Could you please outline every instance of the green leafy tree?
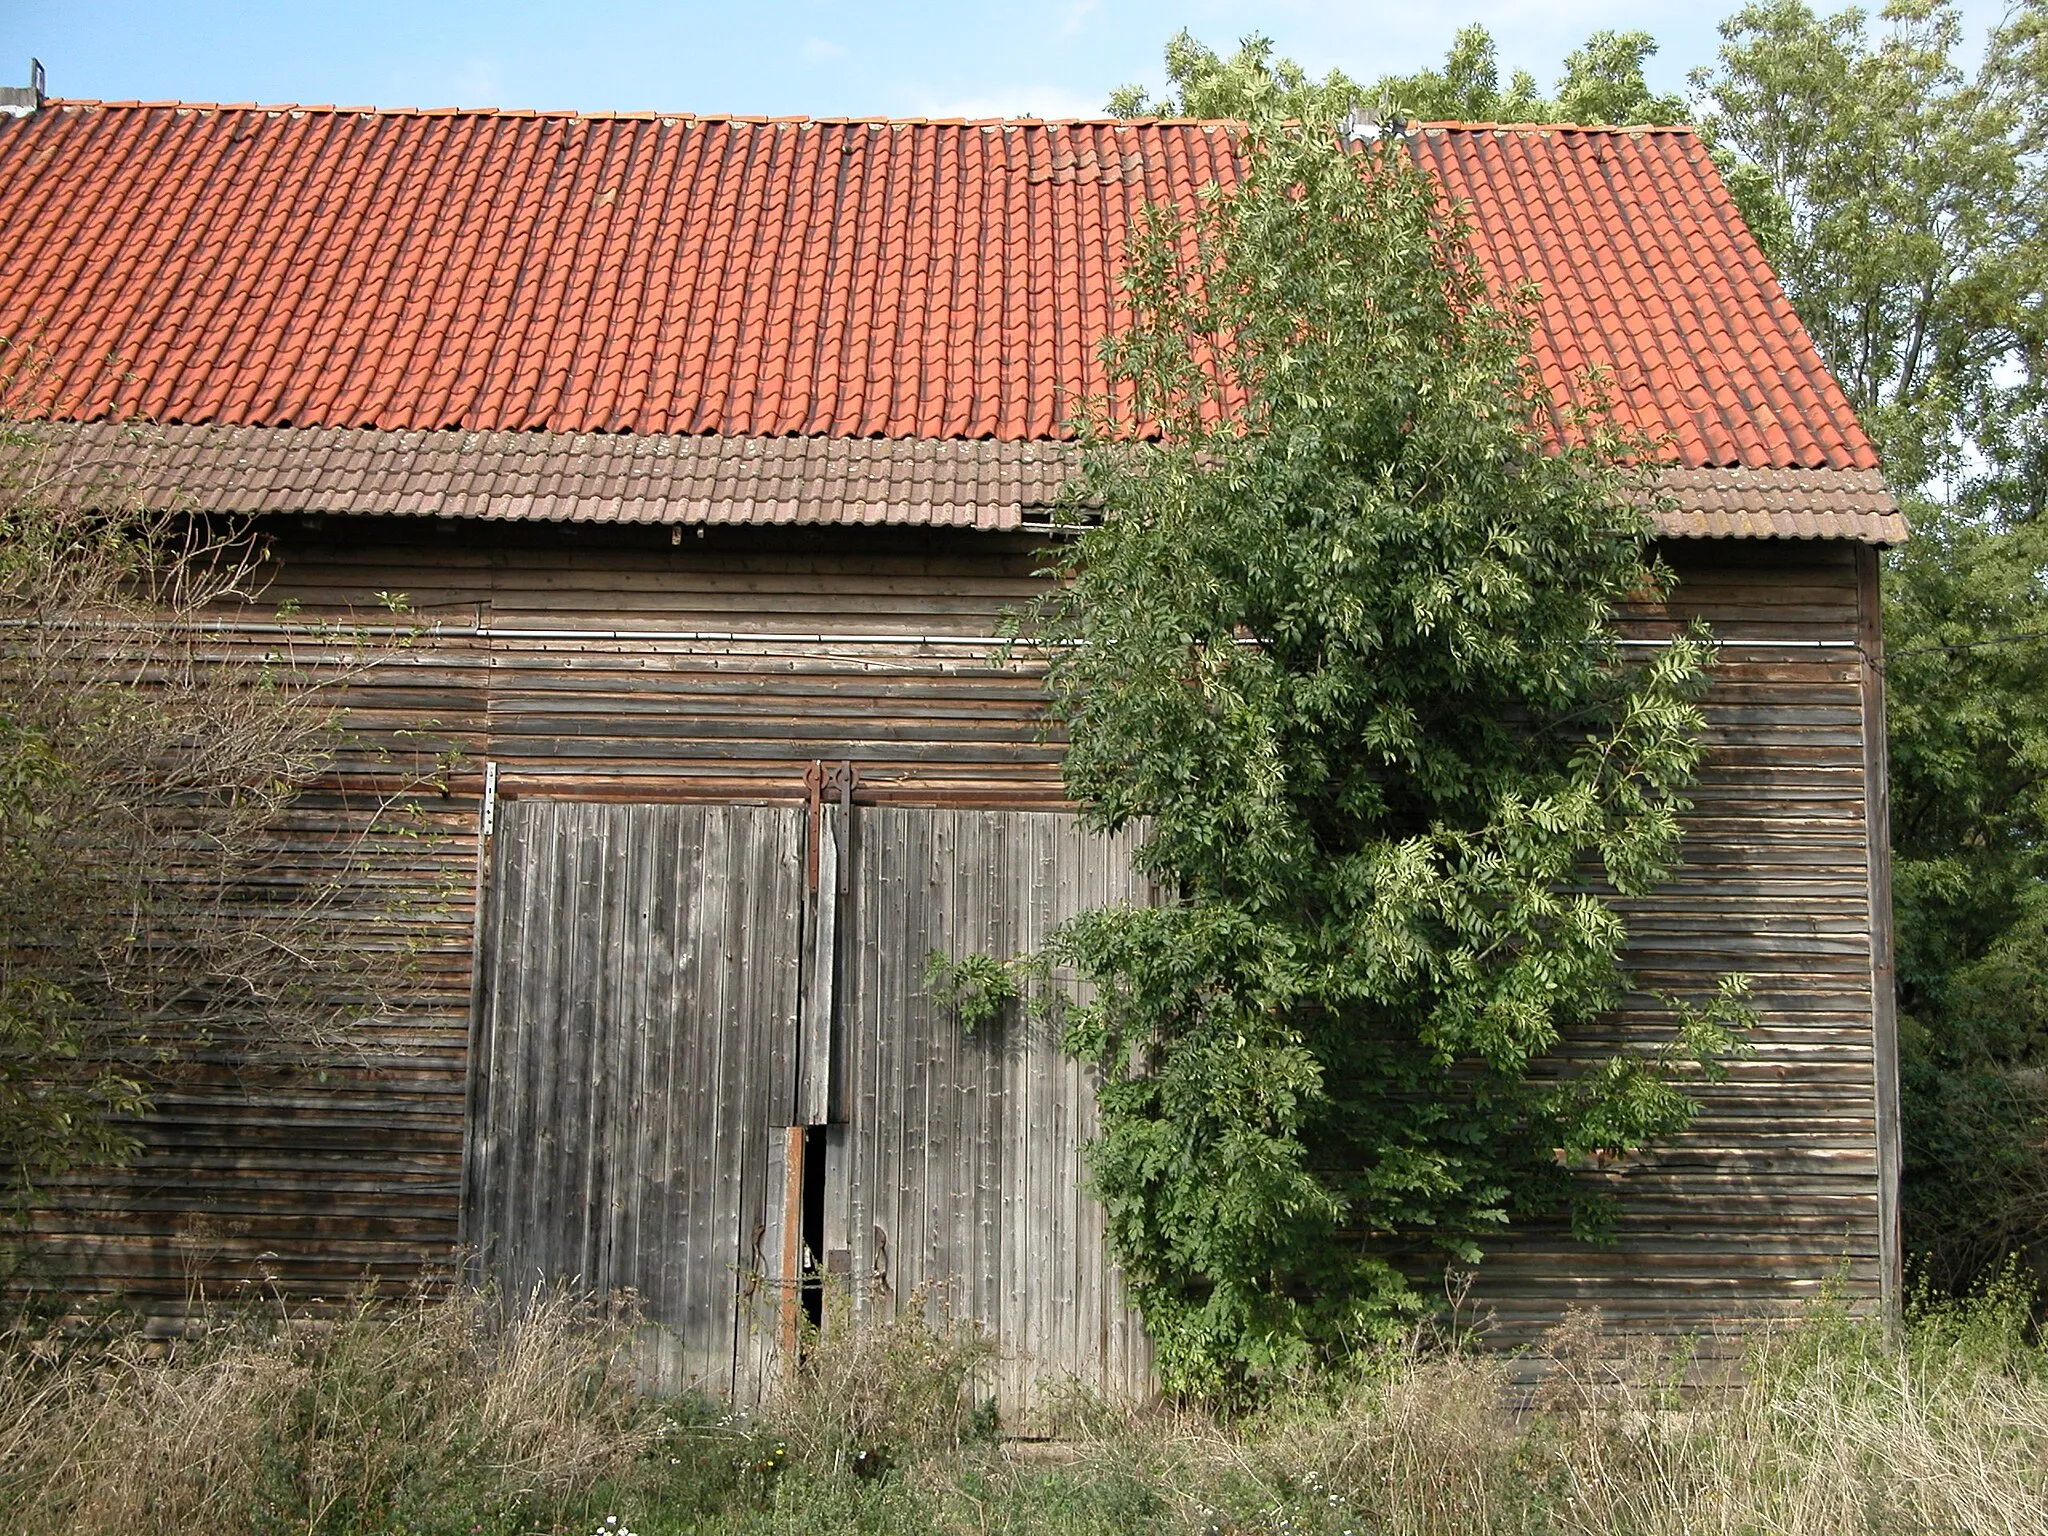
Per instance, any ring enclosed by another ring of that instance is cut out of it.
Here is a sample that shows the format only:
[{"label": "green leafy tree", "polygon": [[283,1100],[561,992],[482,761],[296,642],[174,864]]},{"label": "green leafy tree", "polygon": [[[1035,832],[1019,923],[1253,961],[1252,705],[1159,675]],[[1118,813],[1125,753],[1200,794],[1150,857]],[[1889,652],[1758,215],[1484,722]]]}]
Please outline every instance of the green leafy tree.
[{"label": "green leafy tree", "polygon": [[1389,1331],[1421,1306],[1413,1281],[1446,1261],[1478,1262],[1489,1240],[1522,1218],[1566,1214],[1590,1237],[1606,1216],[1571,1167],[1638,1148],[1688,1123],[1684,1076],[1712,1070],[1743,1014],[1736,983],[1697,1007],[1675,1005],[1664,1037],[1563,1072],[1552,1054],[1565,1031],[1616,1006],[1625,994],[1623,898],[1651,890],[1677,858],[1683,789],[1698,763],[1707,640],[1683,635],[1643,667],[1624,663],[1611,624],[1616,604],[1662,587],[1627,442],[1595,411],[1559,446],[1527,354],[1526,317],[1487,287],[1429,175],[1392,144],[1346,153],[1330,120],[1290,126],[1262,113],[1247,132],[1244,182],[1192,211],[1152,208],[1127,255],[1133,322],[1106,351],[1121,405],[1086,422],[1084,498],[1092,523],[1056,556],[1061,581],[1038,615],[1071,793],[1097,827],[1148,821],[1141,862],[1178,900],[1159,909],[1095,911],[1062,929],[1053,951],[1098,985],[1099,1001],[1074,1016],[1069,1045],[1100,1068],[1101,1136],[1090,1152],[1091,1175],[1172,1389],[1224,1398]]},{"label": "green leafy tree", "polygon": [[1647,33],[1598,31],[1568,57],[1554,97],[1544,98],[1533,75],[1516,70],[1505,89],[1501,88],[1496,43],[1484,26],[1460,28],[1441,69],[1382,77],[1370,87],[1334,68],[1319,80],[1291,59],[1275,58],[1273,40],[1256,34],[1244,39],[1236,53],[1226,58],[1183,31],[1170,40],[1165,55],[1170,92],[1155,100],[1139,85],[1122,86],[1112,96],[1107,110],[1117,116],[1181,116],[1245,120],[1265,116],[1310,120],[1335,120],[1355,106],[1375,107],[1383,114],[1426,120],[1611,124],[1669,124],[1684,120],[1685,104],[1680,97],[1652,92],[1642,72],[1657,46]]},{"label": "green leafy tree", "polygon": [[1863,12],[1851,9],[1824,19],[1796,0],[1746,8],[1726,21],[1719,65],[1694,73],[1705,132],[1768,180],[1783,200],[1790,225],[1772,253],[1781,279],[1827,361],[1882,449],[1890,483],[1909,494],[1963,471],[1966,445],[2001,452],[2031,397],[2012,388],[2011,364],[2038,374],[2044,333],[2041,238],[2044,48],[2041,0],[2026,0],[1995,34],[1982,68],[1969,74],[1956,63],[1962,32],[1958,9],[1932,0],[1901,0],[1882,11],[1887,30],[1873,41]]},{"label": "green leafy tree", "polygon": [[1256,33],[1244,39],[1235,54],[1225,58],[1183,30],[1169,41],[1164,54],[1170,92],[1155,100],[1140,85],[1126,85],[1112,92],[1106,111],[1118,117],[1164,116],[1246,120],[1256,116],[1335,119],[1366,97],[1359,85],[1339,69],[1316,81],[1295,61],[1275,57],[1273,40]]},{"label": "green leafy tree", "polygon": [[1906,1137],[1908,1241],[1932,1281],[1961,1293],[2017,1251],[2048,1276],[2048,868],[2048,587],[2048,527],[2031,520],[2013,525],[1940,507],[1926,507],[1895,567],[1888,603],[1893,829]]},{"label": "green leafy tree", "polygon": [[1670,125],[1686,120],[1686,102],[1679,96],[1653,92],[1643,71],[1658,45],[1643,31],[1597,31],[1568,56],[1552,96],[1543,97],[1531,73],[1515,70],[1505,89],[1500,86],[1496,44],[1485,28],[1473,24],[1457,32],[1442,69],[1382,77],[1369,96],[1386,110],[1413,118],[1478,122],[1553,122],[1592,125]]},{"label": "green leafy tree", "polygon": [[1885,8],[1877,36],[1860,10],[1822,16],[1796,2],[1748,7],[1725,22],[1719,64],[1694,74],[1706,125],[1777,198],[1785,218],[1773,253],[1789,295],[1880,447],[1889,483],[1905,502],[1916,536],[1890,563],[1886,609],[1897,930],[1906,1116],[1908,1241],[1940,1282],[1962,1288],[2017,1247],[2048,1275],[2048,948],[2042,880],[2048,872],[2048,548],[2042,519],[2048,464],[2041,395],[2048,376],[2048,245],[2040,222],[2048,201],[2048,6],[2027,0],[2010,10],[1974,71],[1960,63],[1962,25],[1955,7],[1914,0]]}]

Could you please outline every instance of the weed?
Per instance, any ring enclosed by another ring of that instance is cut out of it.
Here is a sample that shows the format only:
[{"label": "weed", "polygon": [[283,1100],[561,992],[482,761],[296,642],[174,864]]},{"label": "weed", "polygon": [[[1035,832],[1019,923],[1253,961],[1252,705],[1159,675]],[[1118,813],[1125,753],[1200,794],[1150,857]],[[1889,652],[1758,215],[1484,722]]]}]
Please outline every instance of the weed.
[{"label": "weed", "polygon": [[983,1388],[993,1352],[985,1336],[908,1306],[903,1319],[859,1327],[836,1317],[763,1413],[741,1416],[702,1399],[651,1401],[633,1388],[631,1309],[545,1296],[514,1317],[475,1297],[431,1295],[357,1305],[322,1319],[223,1313],[169,1344],[104,1320],[85,1330],[18,1327],[0,1339],[0,1533],[203,1536],[773,1536],[817,1529],[889,1536],[1550,1536],[1667,1536],[1768,1531],[1786,1536],[2048,1529],[2048,1367],[2017,1281],[1996,1281],[1965,1301],[1919,1301],[1901,1339],[1829,1300],[1799,1324],[1761,1333],[1718,1385],[1687,1384],[1688,1357],[1575,1314],[1521,1359],[1479,1351],[1455,1337],[1419,1338],[1236,1420],[1055,1392],[1058,1444],[1003,1442]]}]

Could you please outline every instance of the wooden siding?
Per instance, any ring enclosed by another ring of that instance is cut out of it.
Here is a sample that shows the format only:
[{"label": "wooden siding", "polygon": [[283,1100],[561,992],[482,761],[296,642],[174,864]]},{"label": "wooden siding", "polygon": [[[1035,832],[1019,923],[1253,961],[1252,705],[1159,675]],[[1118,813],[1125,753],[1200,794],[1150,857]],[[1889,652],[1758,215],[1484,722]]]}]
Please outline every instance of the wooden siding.
[{"label": "wooden siding", "polygon": [[419,1004],[401,1016],[362,1027],[353,1045],[324,1059],[261,1063],[218,1047],[189,1052],[156,1087],[153,1112],[136,1128],[144,1153],[130,1168],[82,1172],[47,1180],[5,1284],[12,1290],[45,1290],[84,1301],[120,1295],[168,1320],[201,1303],[281,1295],[337,1301],[368,1281],[399,1286],[450,1267],[461,1174],[470,979],[470,900],[477,806],[470,797],[428,795],[418,815],[378,816],[379,794],[350,784],[310,795],[288,819],[270,878],[284,880],[305,869],[327,878],[346,860],[372,871],[375,915],[361,923],[358,943],[411,948],[419,970]]},{"label": "wooden siding", "polygon": [[[75,1181],[40,1218],[52,1280],[174,1301],[198,1285],[274,1284],[294,1294],[329,1294],[365,1273],[399,1280],[452,1257],[457,1237],[476,832],[484,761],[496,762],[506,797],[798,803],[811,761],[853,761],[862,805],[1051,809],[1060,805],[1056,745],[1039,737],[1035,670],[978,642],[1033,584],[1029,540],[1010,536],[721,530],[676,544],[650,530],[477,529],[355,521],[280,528],[281,571],[269,600],[296,599],[307,614],[375,613],[371,593],[406,592],[430,628],[352,691],[365,748],[294,823],[307,859],[362,829],[368,788],[393,782],[425,739],[465,754],[424,808],[431,835],[388,842],[390,879],[440,896],[416,918],[436,999],[362,1057],[319,1074],[236,1076],[229,1064],[167,1096],[145,1130],[151,1154],[129,1173]],[[1755,1054],[1702,1092],[1702,1118],[1677,1145],[1607,1179],[1627,1202],[1616,1246],[1598,1250],[1537,1230],[1488,1260],[1472,1299],[1509,1339],[1527,1336],[1572,1302],[1598,1303],[1618,1320],[1682,1334],[1796,1306],[1832,1283],[1874,1302],[1880,1275],[1866,721],[1875,709],[1865,684],[1854,551],[1838,544],[1700,542],[1666,546],[1682,579],[1672,613],[1707,617],[1725,646],[1708,711],[1712,742],[1678,880],[1637,912],[1635,962],[1646,991],[1702,992],[1731,969],[1755,980]],[[1588,1045],[1642,1028],[1622,1018],[1584,1036]],[[1669,631],[1665,614],[1631,620],[1641,640]],[[274,646],[279,636],[251,628],[221,643]]]},{"label": "wooden siding", "polygon": [[[1641,992],[1628,1013],[1580,1033],[1562,1054],[1658,1038],[1656,994],[1703,995],[1731,971],[1750,976],[1758,1019],[1748,1057],[1732,1062],[1726,1082],[1696,1085],[1702,1112],[1686,1135],[1626,1168],[1586,1174],[1623,1202],[1613,1246],[1592,1248],[1555,1229],[1530,1228],[1489,1256],[1476,1275],[1468,1312],[1505,1342],[1523,1342],[1571,1305],[1598,1306],[1617,1325],[1697,1339],[1709,1354],[1741,1322],[1792,1312],[1834,1286],[1853,1302],[1875,1304],[1880,1290],[1863,675],[1855,551],[1840,545],[1670,545],[1666,552],[1681,577],[1670,615],[1710,621],[1722,647],[1706,711],[1712,749],[1692,797],[1682,869],[1654,898],[1631,904],[1631,963]],[[1663,615],[1638,617],[1633,632],[1646,640],[1675,627]]]}]

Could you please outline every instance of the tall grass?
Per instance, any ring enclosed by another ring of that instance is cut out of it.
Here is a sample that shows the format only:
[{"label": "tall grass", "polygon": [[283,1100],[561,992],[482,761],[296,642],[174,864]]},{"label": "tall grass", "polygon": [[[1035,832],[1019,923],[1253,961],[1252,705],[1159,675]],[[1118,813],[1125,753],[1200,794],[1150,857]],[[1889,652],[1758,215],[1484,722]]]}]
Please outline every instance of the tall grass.
[{"label": "tall grass", "polygon": [[1964,1303],[1923,1302],[1902,1341],[1836,1310],[1756,1339],[1738,1376],[1713,1390],[1680,1390],[1674,1362],[1580,1314],[1546,1340],[1536,1395],[1515,1387],[1515,1362],[1441,1343],[1385,1353],[1341,1381],[1314,1382],[1258,1415],[1226,1424],[1184,1409],[1133,1410],[1077,1396],[1064,1405],[1062,1442],[1028,1447],[1000,1439],[980,1388],[990,1346],[975,1333],[894,1324],[817,1343],[769,1411],[744,1420],[705,1404],[648,1401],[632,1391],[632,1319],[557,1297],[510,1326],[485,1304],[461,1297],[370,1303],[325,1321],[231,1317],[168,1347],[116,1329],[79,1336],[21,1329],[0,1343],[0,1531],[29,1533],[525,1533],[750,1536],[787,1532],[1158,1532],[1165,1536],[1537,1536],[2024,1532],[2048,1531],[2048,1358],[2029,1330],[2027,1296],[2005,1284]]},{"label": "tall grass", "polygon": [[1740,1379],[1724,1387],[1681,1393],[1653,1354],[1603,1334],[1589,1314],[1568,1321],[1545,1344],[1546,1380],[1531,1411],[1515,1413],[1506,1360],[1454,1353],[1393,1355],[1333,1400],[1279,1409],[1237,1435],[1198,1426],[1190,1432],[1182,1486],[1208,1490],[1210,1529],[1287,1532],[1496,1533],[1842,1536],[1852,1533],[2048,1532],[2048,1375],[2041,1350],[2025,1341],[2026,1312],[1995,1297],[1924,1313],[1902,1347],[1889,1346],[1876,1326],[1831,1314],[1756,1341]]},{"label": "tall grass", "polygon": [[157,1532],[460,1530],[520,1528],[529,1513],[563,1510],[646,1459],[663,1422],[630,1392],[630,1331],[575,1299],[543,1297],[512,1327],[480,1299],[419,1296],[401,1304],[363,1299],[342,1316],[308,1319],[229,1315],[199,1335],[164,1345],[133,1330],[77,1336],[17,1329],[0,1352],[0,1521],[8,1531]]}]

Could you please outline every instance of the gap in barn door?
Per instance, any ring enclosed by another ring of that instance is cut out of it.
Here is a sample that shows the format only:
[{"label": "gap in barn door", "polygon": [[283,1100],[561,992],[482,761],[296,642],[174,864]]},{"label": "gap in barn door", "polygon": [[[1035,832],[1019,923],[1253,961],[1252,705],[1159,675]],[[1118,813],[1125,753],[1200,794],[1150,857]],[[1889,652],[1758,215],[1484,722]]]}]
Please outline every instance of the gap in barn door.
[{"label": "gap in barn door", "polygon": [[821,1334],[824,1324],[826,1169],[827,1127],[820,1125],[805,1128],[803,1151],[802,1208],[802,1310],[812,1335]]}]

